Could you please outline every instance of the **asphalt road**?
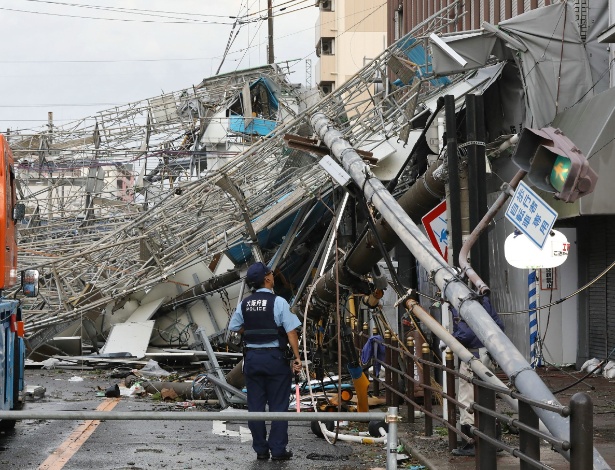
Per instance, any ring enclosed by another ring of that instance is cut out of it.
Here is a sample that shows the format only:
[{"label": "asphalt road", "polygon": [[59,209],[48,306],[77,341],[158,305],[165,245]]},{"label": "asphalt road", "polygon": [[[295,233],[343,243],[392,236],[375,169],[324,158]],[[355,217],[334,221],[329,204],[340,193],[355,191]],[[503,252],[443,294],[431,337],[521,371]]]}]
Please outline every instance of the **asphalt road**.
[{"label": "asphalt road", "polygon": [[[221,470],[282,468],[305,469],[365,470],[386,467],[386,453],[383,445],[373,446],[338,441],[334,446],[312,434],[308,423],[291,422],[289,428],[289,449],[295,453],[293,459],[287,462],[257,461],[251,446],[251,439],[246,422],[200,421],[123,421],[113,420],[97,422],[77,437],[75,431],[83,428],[83,421],[47,420],[19,420],[12,432],[0,433],[0,469],[85,470],[190,469],[217,468]],[[46,388],[45,397],[26,402],[27,410],[50,411],[66,410],[75,411],[95,410],[108,399],[100,396],[100,391],[123,380],[108,378],[106,371],[74,371],[27,369],[26,376],[27,385],[39,385]],[[174,411],[176,405],[155,401],[150,398],[122,397],[112,411]],[[361,425],[350,423],[349,433]],[[71,377],[81,377],[84,381],[71,381]]]}]

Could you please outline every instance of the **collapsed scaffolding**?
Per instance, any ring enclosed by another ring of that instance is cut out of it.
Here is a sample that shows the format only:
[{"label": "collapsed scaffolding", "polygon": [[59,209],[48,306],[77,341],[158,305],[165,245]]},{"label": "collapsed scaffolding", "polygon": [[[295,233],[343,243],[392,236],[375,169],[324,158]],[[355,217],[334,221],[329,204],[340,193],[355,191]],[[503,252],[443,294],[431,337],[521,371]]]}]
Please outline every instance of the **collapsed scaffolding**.
[{"label": "collapsed scaffolding", "polygon": [[[207,79],[191,89],[108,110],[79,122],[29,135],[10,135],[10,141],[17,159],[16,175],[27,211],[26,223],[20,227],[20,265],[41,270],[43,282],[39,304],[25,306],[29,342],[33,348],[55,335],[69,324],[87,314],[100,314],[110,303],[117,304],[130,294],[172,279],[177,273],[199,263],[210,265],[215,256],[240,243],[242,249],[254,245],[254,236],[330,190],[331,183],[318,163],[318,152],[290,149],[283,138],[288,134],[310,138],[309,115],[297,86],[290,84],[277,66],[269,66]],[[428,114],[428,108],[416,108],[444,85],[460,80],[462,76],[433,80],[429,62],[413,63],[408,57],[428,58],[423,41],[411,39],[413,35],[391,47],[339,89],[314,106],[339,125],[348,140],[371,155],[399,140],[406,144],[414,122]],[[264,76],[281,97],[273,131],[265,136],[246,129],[259,114],[250,109],[257,100],[247,87]],[[450,5],[426,25],[431,33],[446,30],[450,20],[444,20]],[[239,102],[238,116],[244,128],[235,131],[230,123],[223,134],[215,129],[234,115],[230,111]],[[402,82],[394,91],[381,85],[391,68]],[[400,190],[412,183],[411,177],[399,185]]]}]

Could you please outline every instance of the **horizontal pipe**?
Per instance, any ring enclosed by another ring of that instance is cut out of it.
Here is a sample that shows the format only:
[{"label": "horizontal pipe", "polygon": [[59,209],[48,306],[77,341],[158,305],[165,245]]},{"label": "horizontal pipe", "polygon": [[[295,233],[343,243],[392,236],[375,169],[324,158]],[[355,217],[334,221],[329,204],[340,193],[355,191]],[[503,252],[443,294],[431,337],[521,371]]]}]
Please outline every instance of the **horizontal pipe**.
[{"label": "horizontal pipe", "polygon": [[231,421],[256,420],[275,421],[300,421],[304,422],[319,421],[343,421],[364,422],[385,420],[388,415],[384,412],[367,412],[363,413],[345,412],[308,412],[304,413],[290,412],[259,412],[237,411],[231,413],[209,412],[175,412],[135,411],[123,412],[85,411],[40,411],[21,410],[17,411],[0,411],[0,419],[15,420],[31,419],[44,420],[168,420],[191,421],[212,421],[216,420]]}]

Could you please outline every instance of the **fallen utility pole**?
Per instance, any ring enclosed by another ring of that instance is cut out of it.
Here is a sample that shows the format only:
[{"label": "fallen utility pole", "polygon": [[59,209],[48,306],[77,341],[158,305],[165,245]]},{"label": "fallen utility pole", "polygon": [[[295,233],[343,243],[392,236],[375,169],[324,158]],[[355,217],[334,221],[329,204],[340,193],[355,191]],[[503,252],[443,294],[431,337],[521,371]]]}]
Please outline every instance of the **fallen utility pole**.
[{"label": "fallen utility pole", "polygon": [[[503,333],[478,301],[476,295],[465,283],[454,269],[445,263],[427,238],[378,179],[374,175],[343,136],[322,113],[316,113],[311,116],[310,123],[318,136],[329,148],[358,186],[363,189],[364,195],[382,215],[384,219],[421,264],[429,273],[449,303],[454,306],[511,380],[513,387],[532,399],[552,404],[560,404],[508,337]],[[554,437],[564,440],[570,439],[570,420],[540,408],[533,409]],[[595,448],[593,452],[594,469],[610,469],[610,467]],[[564,452],[564,458],[570,459],[570,452]]]}]

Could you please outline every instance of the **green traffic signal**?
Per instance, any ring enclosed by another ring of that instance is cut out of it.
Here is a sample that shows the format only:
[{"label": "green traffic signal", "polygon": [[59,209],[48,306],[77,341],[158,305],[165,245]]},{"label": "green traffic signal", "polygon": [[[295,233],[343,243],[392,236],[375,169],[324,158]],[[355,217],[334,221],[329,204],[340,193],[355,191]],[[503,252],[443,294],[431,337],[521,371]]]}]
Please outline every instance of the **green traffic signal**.
[{"label": "green traffic signal", "polygon": [[550,174],[550,182],[557,192],[561,192],[563,189],[567,179],[569,175],[572,164],[570,159],[561,155],[557,155],[557,156]]}]

